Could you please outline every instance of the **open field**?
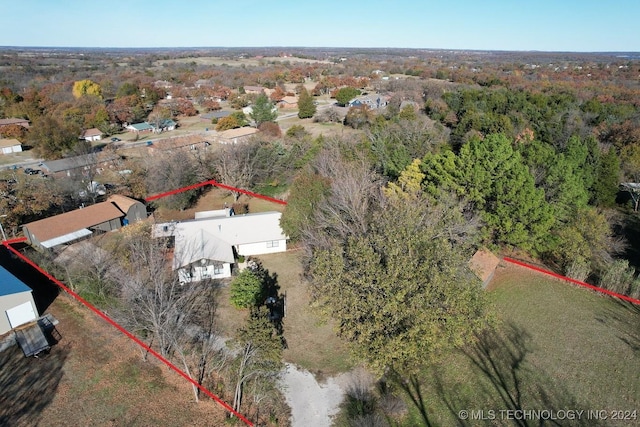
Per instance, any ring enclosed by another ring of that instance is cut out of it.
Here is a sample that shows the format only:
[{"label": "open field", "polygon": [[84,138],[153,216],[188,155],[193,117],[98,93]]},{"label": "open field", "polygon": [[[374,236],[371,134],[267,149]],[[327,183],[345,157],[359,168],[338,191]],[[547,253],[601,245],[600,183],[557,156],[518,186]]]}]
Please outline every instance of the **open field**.
[{"label": "open field", "polygon": [[[492,296],[501,322],[497,330],[481,337],[477,344],[447,357],[445,362],[423,375],[422,399],[429,421],[437,425],[513,425],[513,420],[501,419],[500,410],[514,409],[537,410],[603,410],[640,411],[640,308],[514,266],[500,267],[492,282]],[[584,417],[579,420],[564,420],[558,425],[638,425],[638,421],[595,420]],[[459,410],[495,410],[496,419],[483,421],[458,419]],[[412,407],[406,425],[424,422],[417,407]],[[520,425],[537,425],[537,421],[531,420]]]},{"label": "open field", "polygon": [[47,425],[54,426],[149,426],[153,425],[172,426],[211,426],[224,425],[224,412],[217,404],[206,398],[196,405],[193,400],[191,387],[186,381],[151,357],[144,363],[142,353],[132,342],[66,295],[60,295],[47,310],[59,320],[57,328],[63,338],[51,350],[49,354],[38,359],[24,357],[18,348],[14,347],[0,354],[0,425],[21,426]]},{"label": "open field", "polygon": [[170,59],[166,59],[155,61],[154,65],[161,67],[165,65],[174,64],[190,64],[194,63],[200,66],[229,66],[233,67],[250,66],[257,66],[281,63],[300,64],[318,63],[331,64],[329,61],[322,61],[311,59],[292,57],[264,57],[260,58],[256,57],[246,58],[234,58],[216,57],[213,56],[209,57],[197,57]]}]

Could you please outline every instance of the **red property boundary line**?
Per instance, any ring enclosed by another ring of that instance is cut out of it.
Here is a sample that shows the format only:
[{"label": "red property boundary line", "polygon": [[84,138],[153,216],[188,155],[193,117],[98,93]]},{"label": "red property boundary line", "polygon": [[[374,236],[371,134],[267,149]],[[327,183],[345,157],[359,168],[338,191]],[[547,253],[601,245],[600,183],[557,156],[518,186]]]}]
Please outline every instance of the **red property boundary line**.
[{"label": "red property boundary line", "polygon": [[185,379],[219,404],[226,410],[242,421],[248,426],[254,426],[254,424],[224,401],[194,380],[168,360],[144,343],[138,338],[112,319],[95,307],[39,266],[34,262],[19,251],[10,245],[27,241],[26,237],[7,240],[2,242],[5,247],[46,277],[101,318],[114,327],[149,353],[172,370],[177,373]]},{"label": "red property boundary line", "polygon": [[187,191],[208,185],[210,185],[235,192],[241,193],[249,196],[258,198],[282,205],[287,205],[287,202],[282,200],[263,195],[246,190],[226,185],[213,180],[210,180],[184,187],[150,196],[144,200],[148,202],[172,195]]},{"label": "red property boundary line", "polygon": [[517,260],[507,257],[503,257],[504,261],[541,273],[584,287],[602,293],[630,302],[637,305],[640,305],[640,300],[636,299],[605,289],[574,279],[564,276],[542,268]]}]

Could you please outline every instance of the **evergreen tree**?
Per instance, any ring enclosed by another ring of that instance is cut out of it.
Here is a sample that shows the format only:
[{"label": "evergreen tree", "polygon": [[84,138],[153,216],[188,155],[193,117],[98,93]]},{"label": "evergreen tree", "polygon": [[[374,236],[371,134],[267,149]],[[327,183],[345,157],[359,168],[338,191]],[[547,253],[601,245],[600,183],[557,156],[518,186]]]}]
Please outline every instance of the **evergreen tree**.
[{"label": "evergreen tree", "polygon": [[620,182],[620,163],[617,154],[612,147],[607,152],[602,155],[598,166],[596,178],[593,188],[593,200],[596,205],[604,207],[612,207],[615,203],[617,193]]},{"label": "evergreen tree", "polygon": [[551,206],[545,201],[544,190],[535,187],[534,179],[521,157],[520,153],[514,150],[509,140],[502,134],[488,135],[484,140],[474,138],[462,148],[460,154],[460,165],[462,169],[464,187],[470,200],[476,203],[485,224],[486,237],[492,242],[516,246],[524,250],[543,251],[549,239],[549,231],[554,222]]},{"label": "evergreen tree", "polygon": [[265,94],[260,94],[256,99],[252,106],[252,110],[249,115],[255,122],[257,127],[266,122],[275,122],[278,114],[273,105]]},{"label": "evergreen tree", "polygon": [[314,116],[316,112],[316,106],[314,103],[313,98],[305,88],[299,93],[298,106],[298,117],[301,119],[310,118]]}]

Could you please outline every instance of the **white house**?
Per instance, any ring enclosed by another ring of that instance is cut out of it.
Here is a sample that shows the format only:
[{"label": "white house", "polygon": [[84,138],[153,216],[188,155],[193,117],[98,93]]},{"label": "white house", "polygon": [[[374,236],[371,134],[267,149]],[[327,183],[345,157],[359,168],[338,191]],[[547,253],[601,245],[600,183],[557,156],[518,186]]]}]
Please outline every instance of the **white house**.
[{"label": "white house", "polygon": [[20,142],[16,139],[4,139],[0,138],[0,149],[2,154],[9,154],[17,152],[22,152],[22,146]]},{"label": "white house", "polygon": [[98,141],[102,139],[102,135],[103,135],[102,131],[96,128],[92,128],[84,131],[80,138],[85,140],[89,142],[94,141]]},{"label": "white house", "polygon": [[286,251],[286,236],[280,226],[281,212],[266,212],[251,214],[225,216],[219,215],[197,215],[196,219],[186,221],[157,224],[154,229],[154,237],[174,237],[174,255],[172,269],[178,270],[181,282],[192,282],[210,278],[225,278],[231,276],[231,266],[238,256],[252,256]]}]

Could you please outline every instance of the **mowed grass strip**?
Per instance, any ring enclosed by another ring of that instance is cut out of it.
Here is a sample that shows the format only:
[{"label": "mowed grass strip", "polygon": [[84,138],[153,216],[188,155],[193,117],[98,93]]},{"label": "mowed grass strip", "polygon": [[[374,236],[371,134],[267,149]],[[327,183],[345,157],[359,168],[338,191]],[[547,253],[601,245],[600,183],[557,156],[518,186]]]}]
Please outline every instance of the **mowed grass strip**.
[{"label": "mowed grass strip", "polygon": [[311,305],[311,293],[308,282],[302,276],[301,252],[291,250],[285,253],[262,255],[258,257],[262,262],[264,267],[271,273],[276,273],[281,294],[286,294],[286,316],[284,320],[284,333],[287,343],[287,347],[284,352],[284,360],[321,376],[332,375],[349,370],[353,366],[344,342],[337,337],[334,330],[334,326],[330,319],[324,319]]},{"label": "mowed grass strip", "polygon": [[[483,335],[477,344],[446,356],[442,363],[423,373],[421,387],[422,401],[430,421],[435,425],[514,425],[514,420],[502,419],[500,410],[516,409],[533,410],[607,410],[637,411],[640,418],[640,307],[513,266],[501,267],[496,273],[490,290],[500,322],[495,331]],[[593,420],[584,418],[560,421],[560,425],[639,425],[640,421]],[[495,420],[459,420],[459,410],[494,410]],[[402,421],[404,426],[424,423],[417,406],[409,403],[409,416]],[[537,420],[529,420],[523,425],[537,425]]]}]

